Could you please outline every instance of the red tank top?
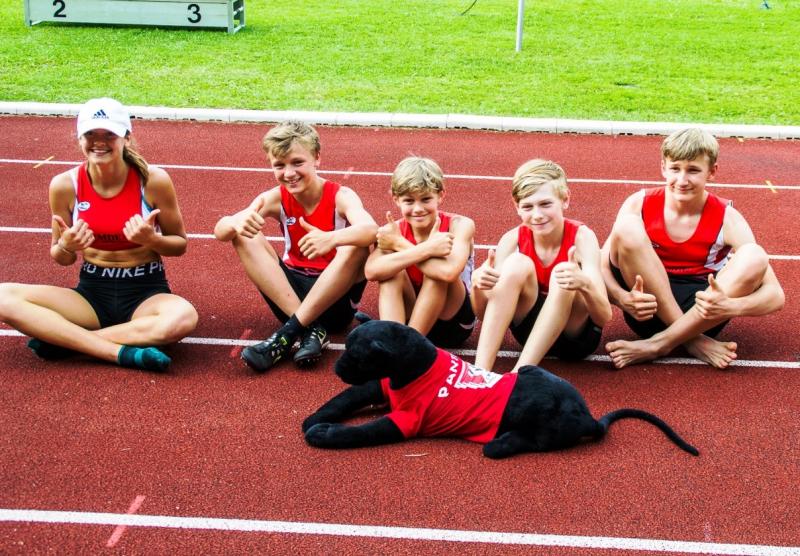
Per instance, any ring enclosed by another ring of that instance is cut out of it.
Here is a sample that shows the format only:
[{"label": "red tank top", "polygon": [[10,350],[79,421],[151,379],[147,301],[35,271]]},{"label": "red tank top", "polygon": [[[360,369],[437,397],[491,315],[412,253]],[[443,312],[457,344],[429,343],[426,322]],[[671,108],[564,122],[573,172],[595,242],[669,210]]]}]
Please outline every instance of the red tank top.
[{"label": "red tank top", "polygon": [[696,229],[692,236],[684,242],[675,242],[668,235],[664,219],[665,195],[665,187],[646,189],[642,206],[642,217],[646,231],[655,251],[669,275],[694,276],[706,276],[721,269],[727,260],[730,248],[723,243],[722,228],[726,208],[731,202],[709,193]]},{"label": "red tank top", "polygon": [[101,197],[94,188],[89,177],[86,162],[70,172],[75,190],[75,205],[73,211],[73,223],[79,219],[87,223],[95,238],[90,247],[110,251],[115,251],[135,248],[141,245],[126,240],[123,231],[124,225],[133,215],[139,214],[146,218],[153,209],[146,202],[140,173],[131,165],[124,186],[115,196],[108,198]]},{"label": "red tank top", "polygon": [[280,224],[284,235],[285,245],[283,260],[287,266],[314,274],[319,274],[325,269],[336,254],[336,249],[321,257],[310,260],[302,254],[298,246],[299,240],[307,234],[306,230],[300,225],[299,218],[303,217],[306,222],[323,231],[331,231],[341,229],[347,226],[348,222],[337,213],[335,200],[341,185],[325,180],[322,196],[318,205],[311,214],[306,214],[304,208],[284,187],[280,187],[281,199],[281,205]]},{"label": "red tank top", "polygon": [[[423,279],[423,273],[415,264],[406,268],[406,271],[415,290],[418,292],[421,287]],[[414,236],[412,227],[406,220],[402,220],[399,227],[401,234],[413,244],[417,246],[417,242]],[[448,232],[452,216],[448,213],[439,211],[440,224],[439,229],[440,232]]]},{"label": "red tank top", "polygon": [[538,285],[540,294],[547,294],[549,290],[549,283],[551,274],[555,265],[568,260],[568,251],[575,243],[575,238],[579,227],[583,225],[582,222],[564,218],[564,229],[561,246],[556,256],[550,265],[545,267],[536,253],[534,237],[531,229],[521,224],[518,229],[518,251],[526,255],[531,258],[535,266]]},{"label": "red tank top", "polygon": [[389,400],[390,412],[387,416],[398,426],[405,438],[443,436],[457,437],[485,444],[496,436],[504,411],[518,377],[517,373],[498,374],[475,367],[447,351],[440,349],[432,367],[421,376],[406,386],[397,390],[390,389],[390,379],[382,379],[381,384],[385,397]]}]

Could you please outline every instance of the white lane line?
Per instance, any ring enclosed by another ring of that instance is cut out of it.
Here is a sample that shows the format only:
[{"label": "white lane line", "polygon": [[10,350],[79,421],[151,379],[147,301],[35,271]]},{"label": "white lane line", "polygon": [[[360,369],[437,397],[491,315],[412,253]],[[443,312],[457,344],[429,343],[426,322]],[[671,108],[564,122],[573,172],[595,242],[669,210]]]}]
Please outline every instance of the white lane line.
[{"label": "white lane line", "polygon": [[[0,226],[0,233],[30,233],[51,234],[51,228],[11,227],[13,226]],[[772,260],[800,260],[800,255],[775,255],[773,254],[768,256]],[[215,239],[213,234],[193,233],[188,233],[187,237],[191,239]],[[496,249],[497,245],[485,244],[478,244],[474,245],[474,250],[481,250]],[[279,243],[284,243],[284,238],[279,236],[265,236],[267,240]]]},{"label": "white lane line", "polygon": [[[243,167],[165,164],[153,164],[165,169],[235,172],[271,173],[273,169],[266,167]],[[771,182],[771,184],[723,183],[716,182],[707,184],[709,187],[725,189],[725,188],[740,189],[761,189],[769,191],[778,190],[800,190],[800,185],[777,185]],[[663,181],[623,179],[583,178],[568,178],[569,183],[640,185],[651,186],[663,185]],[[47,161],[24,159],[0,159],[0,163],[30,165],[34,164],[68,166],[77,166],[81,161]],[[511,182],[512,176],[471,175],[467,174],[445,174],[445,178],[470,180]],[[317,170],[321,174],[390,177],[393,172],[342,170]]]},{"label": "white lane line", "polygon": [[[250,346],[260,342],[262,340],[254,340],[227,338],[197,337],[186,337],[179,341],[184,344],[238,347]],[[800,361],[756,360],[737,360],[732,361],[731,366],[750,368],[800,369]],[[707,364],[695,358],[659,358],[650,363],[669,365],[705,365]],[[461,357],[475,357],[476,351],[472,349],[454,349],[449,351]],[[520,351],[502,350],[498,352],[498,357],[516,359],[520,356]],[[610,357],[605,355],[590,355],[584,361],[611,363]],[[0,329],[0,337],[20,337],[25,335],[15,330]],[[345,346],[341,343],[330,343],[326,348],[333,351],[344,351]]]},{"label": "white lane line", "polygon": [[678,541],[659,539],[541,534],[382,526],[221,518],[85,512],[12,509],[0,509],[0,521],[35,523],[92,525],[121,525],[125,526],[181,529],[313,535],[454,542],[465,542],[504,545],[516,545],[627,550],[705,554],[763,556],[800,556],[800,547],[785,546]]}]

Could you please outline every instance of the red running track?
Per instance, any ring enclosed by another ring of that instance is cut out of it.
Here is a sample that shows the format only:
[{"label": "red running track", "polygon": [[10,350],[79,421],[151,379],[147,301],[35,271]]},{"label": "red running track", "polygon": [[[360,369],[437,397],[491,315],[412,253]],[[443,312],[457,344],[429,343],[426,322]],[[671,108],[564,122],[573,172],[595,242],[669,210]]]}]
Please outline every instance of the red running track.
[{"label": "red running track", "polygon": [[[0,336],[0,366],[5,386],[0,392],[0,553],[96,553],[112,549],[127,553],[422,554],[601,554],[673,552],[800,554],[798,474],[800,470],[800,371],[798,365],[796,279],[800,250],[796,221],[800,179],[800,143],[723,139],[718,193],[734,200],[770,254],[786,257],[772,262],[790,300],[779,315],[734,321],[723,334],[740,344],[739,358],[751,362],[727,373],[691,364],[647,364],[616,372],[605,361],[547,362],[547,367],[576,384],[597,415],[622,406],[641,407],[661,415],[703,452],[698,459],[684,454],[644,423],[618,422],[604,441],[564,452],[521,456],[499,462],[481,458],[479,445],[457,440],[423,440],[361,451],[320,451],[306,446],[298,429],[302,419],[343,386],[330,370],[337,351],[327,354],[318,371],[300,372],[286,366],[257,377],[238,361],[235,339],[261,339],[277,324],[241,271],[230,248],[203,237],[191,239],[187,256],[166,262],[173,289],[195,303],[202,320],[193,337],[220,339],[225,345],[176,344],[170,351],[175,361],[169,375],[156,375],[116,368],[83,359],[49,365],[35,359],[18,336]],[[507,179],[523,160],[544,156],[562,163],[573,182],[570,216],[588,222],[604,240],[620,202],[647,181],[659,181],[659,138],[449,131],[322,128],[322,166],[333,178],[356,189],[376,218],[391,207],[387,173],[408,153],[432,156],[448,174],[446,209],[471,215],[477,223],[476,244],[489,245],[515,223]],[[141,150],[152,164],[192,166],[168,169],[176,184],[189,233],[209,234],[219,216],[235,211],[273,181],[265,168],[259,142],[266,125],[137,121],[134,125]],[[4,200],[0,220],[1,281],[31,281],[73,285],[77,270],[57,267],[47,257],[48,234],[14,229],[48,227],[46,188],[51,176],[79,160],[72,119],[0,117],[0,187]],[[72,516],[46,514],[58,522],[92,517],[91,512],[165,517],[153,526],[115,527],[123,518],[91,525],[23,521],[21,510],[81,512]],[[631,337],[618,312],[603,337]],[[457,541],[427,540],[426,529],[464,532]],[[203,529],[196,519],[177,530],[177,517],[227,519]],[[376,288],[369,286],[363,308],[376,314]],[[320,523],[356,526],[323,533]],[[503,358],[498,368],[509,370],[513,359]],[[364,526],[407,528],[369,531]],[[587,548],[557,548],[573,542]],[[504,543],[540,542],[539,547]],[[391,539],[402,532],[412,539]]]}]

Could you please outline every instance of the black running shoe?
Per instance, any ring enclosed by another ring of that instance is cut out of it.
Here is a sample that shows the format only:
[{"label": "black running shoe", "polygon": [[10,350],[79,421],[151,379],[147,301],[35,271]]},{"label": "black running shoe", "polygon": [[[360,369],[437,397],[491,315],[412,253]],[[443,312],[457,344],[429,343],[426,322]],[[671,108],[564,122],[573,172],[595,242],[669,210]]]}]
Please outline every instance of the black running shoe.
[{"label": "black running shoe", "polygon": [[322,351],[329,343],[326,330],[317,323],[308,328],[301,340],[299,349],[294,356],[294,361],[298,366],[303,367],[308,366],[318,361],[322,355]]},{"label": "black running shoe", "polygon": [[266,340],[257,344],[244,348],[241,353],[241,357],[251,368],[260,373],[267,371],[287,355],[288,355],[294,342],[287,335],[275,332]]}]

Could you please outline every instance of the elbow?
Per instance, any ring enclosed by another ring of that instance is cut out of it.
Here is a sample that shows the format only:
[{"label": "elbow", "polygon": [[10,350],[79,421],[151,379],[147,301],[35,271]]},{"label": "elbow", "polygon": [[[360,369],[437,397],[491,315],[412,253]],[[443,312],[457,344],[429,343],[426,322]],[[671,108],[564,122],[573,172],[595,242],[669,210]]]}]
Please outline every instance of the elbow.
[{"label": "elbow", "polygon": [[357,242],[358,247],[369,247],[375,243],[379,227],[375,224],[365,224],[363,230],[363,234],[361,234],[361,241]]},{"label": "elbow", "polygon": [[368,261],[364,268],[364,275],[367,281],[379,282],[387,279],[388,277],[385,272],[382,272],[379,265],[371,264],[370,265]]}]

